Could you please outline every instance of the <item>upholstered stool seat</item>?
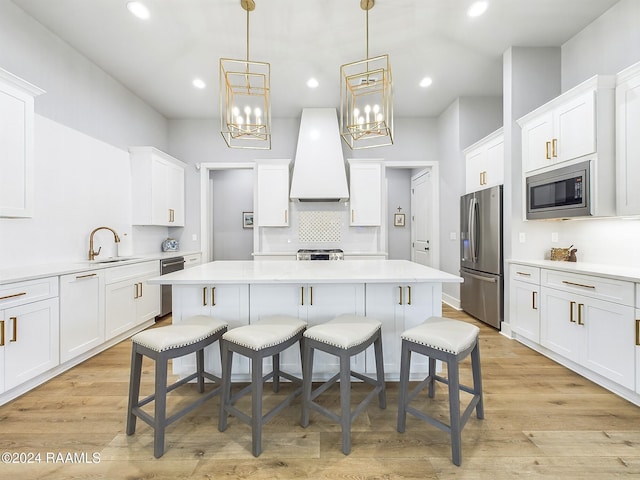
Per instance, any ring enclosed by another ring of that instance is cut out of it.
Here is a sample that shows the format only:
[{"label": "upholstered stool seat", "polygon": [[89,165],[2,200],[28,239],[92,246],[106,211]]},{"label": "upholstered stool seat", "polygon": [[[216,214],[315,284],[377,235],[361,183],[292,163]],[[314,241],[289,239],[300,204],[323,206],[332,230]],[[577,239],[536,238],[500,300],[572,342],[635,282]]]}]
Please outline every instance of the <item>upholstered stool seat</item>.
[{"label": "upholstered stool seat", "polygon": [[[128,436],[135,432],[137,418],[141,419],[154,428],[154,454],[157,459],[164,454],[164,439],[166,427],[205,402],[221,391],[221,379],[204,370],[204,348],[220,339],[227,328],[227,323],[208,316],[191,317],[180,323],[146,330],[138,333],[132,337],[132,357],[126,431]],[[167,419],[166,412],[166,398],[168,393],[196,378],[199,392],[203,394],[205,378],[211,380],[219,385]],[[196,353],[196,372],[189,375],[168,386],[167,384],[168,360],[186,355],[191,353]],[[143,356],[147,356],[155,361],[155,384],[154,393],[142,399],[139,398]],[[141,408],[154,400],[154,416],[149,414]]]},{"label": "upholstered stool seat", "polygon": [[[386,395],[382,349],[381,322],[362,316],[345,314],[323,324],[308,328],[304,333],[303,352],[303,401],[301,425],[306,428],[309,424],[311,409],[323,414],[341,425],[342,435],[342,450],[345,455],[349,454],[351,449],[351,424],[377,394],[380,408],[386,408]],[[319,350],[339,357],[340,371],[331,378],[315,389],[312,388],[313,360],[315,350]],[[352,371],[350,365],[351,357],[363,351],[373,343],[376,362],[376,379],[372,378],[361,373]],[[340,384],[340,415],[335,413],[314,401],[339,380]],[[364,400],[351,412],[351,376],[370,384],[374,387]]]},{"label": "upholstered stool seat", "polygon": [[[271,418],[291,403],[293,399],[301,393],[302,380],[289,373],[280,370],[280,353],[296,343],[301,342],[306,323],[294,317],[277,315],[265,318],[255,323],[230,330],[222,336],[223,393],[221,398],[219,428],[221,432],[226,430],[229,414],[250,425],[252,430],[252,454],[257,457],[262,451],[262,428]],[[285,378],[298,385],[290,394],[263,416],[262,410],[262,398],[264,382],[272,378],[274,392],[278,392],[280,378]],[[251,383],[232,396],[231,379],[233,352],[251,359]],[[252,403],[251,415],[248,415],[235,406],[237,400],[251,391]],[[273,370],[267,374],[263,374],[263,359],[272,357]]]},{"label": "upholstered stool seat", "polygon": [[[461,321],[438,317],[431,317],[422,324],[404,331],[401,335],[402,343],[399,402],[397,432],[404,432],[406,425],[406,414],[409,413],[450,434],[451,438],[452,456],[453,463],[459,466],[461,462],[461,431],[475,408],[477,418],[484,418],[478,335],[480,330],[477,326]],[[449,396],[450,424],[448,425],[409,405],[425,387],[429,387],[428,394],[433,399],[435,381],[448,384]],[[409,392],[409,378],[411,357],[412,351],[429,357],[429,365],[428,376]],[[473,388],[459,384],[459,363],[469,355],[471,356]],[[460,412],[460,390],[472,394],[471,400],[461,416]],[[436,359],[447,363],[447,379],[436,373]]]}]

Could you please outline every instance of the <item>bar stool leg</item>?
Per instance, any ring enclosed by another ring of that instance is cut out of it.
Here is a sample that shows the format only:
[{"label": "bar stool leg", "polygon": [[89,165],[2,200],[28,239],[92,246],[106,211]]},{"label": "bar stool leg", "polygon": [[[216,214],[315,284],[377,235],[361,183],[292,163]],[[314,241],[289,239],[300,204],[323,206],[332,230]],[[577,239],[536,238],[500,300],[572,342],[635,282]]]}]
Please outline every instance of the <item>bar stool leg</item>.
[{"label": "bar stool leg", "polygon": [[272,359],[273,369],[272,390],[277,393],[279,391],[280,383],[280,354],[278,353],[273,355]]},{"label": "bar stool leg", "polygon": [[351,388],[350,381],[351,377],[350,362],[350,356],[345,353],[341,353],[339,356],[340,360],[340,389],[341,419],[342,441],[342,448],[343,454],[348,455],[351,450],[351,394]]},{"label": "bar stool leg", "polygon": [[164,454],[164,446],[166,410],[167,380],[167,370],[168,358],[164,355],[160,354],[156,360],[155,381],[155,400],[154,405],[155,409],[154,428],[154,457],[159,458]]},{"label": "bar stool leg", "polygon": [[452,454],[453,463],[459,467],[461,464],[461,428],[460,407],[459,384],[459,367],[457,358],[453,356],[447,361],[449,393],[450,415],[450,430]]},{"label": "bar stool leg", "polygon": [[376,363],[376,371],[378,384],[380,385],[381,389],[378,395],[379,406],[382,410],[386,408],[386,390],[384,370],[384,365],[382,345],[382,340],[380,335],[374,342],[374,348]]},{"label": "bar stool leg", "polygon": [[435,387],[436,365],[436,359],[432,357],[429,357],[428,362],[428,374],[429,378],[428,385],[428,398],[434,398],[435,394]]},{"label": "bar stool leg", "polygon": [[220,409],[218,430],[221,432],[225,431],[227,427],[228,414],[226,407],[231,402],[231,376],[233,353],[228,347],[227,343],[222,340],[221,345],[222,377],[222,390],[220,396]]},{"label": "bar stool leg", "polygon": [[138,406],[141,379],[142,363],[143,359],[142,354],[138,353],[135,344],[132,350],[132,354],[130,380],[126,432],[127,435],[131,435],[135,433],[137,416],[133,414],[133,408]]},{"label": "bar stool leg", "polygon": [[252,416],[251,420],[252,438],[252,452],[255,457],[259,456],[261,452],[261,442],[263,421],[262,420],[262,405],[263,383],[263,359],[259,356],[254,356],[252,359]]},{"label": "bar stool leg", "polygon": [[474,394],[480,397],[476,406],[476,415],[478,419],[484,419],[484,412],[482,388],[482,382],[480,358],[479,347],[479,339],[471,352],[472,370],[474,389]]},{"label": "bar stool leg", "polygon": [[197,377],[198,390],[199,394],[204,392],[204,350],[202,349],[196,352]]},{"label": "bar stool leg", "polygon": [[401,363],[399,385],[399,402],[397,424],[397,431],[401,433],[405,433],[406,421],[406,409],[407,403],[409,374],[411,358],[411,351],[408,347],[408,344],[406,340],[402,340],[401,355]]}]

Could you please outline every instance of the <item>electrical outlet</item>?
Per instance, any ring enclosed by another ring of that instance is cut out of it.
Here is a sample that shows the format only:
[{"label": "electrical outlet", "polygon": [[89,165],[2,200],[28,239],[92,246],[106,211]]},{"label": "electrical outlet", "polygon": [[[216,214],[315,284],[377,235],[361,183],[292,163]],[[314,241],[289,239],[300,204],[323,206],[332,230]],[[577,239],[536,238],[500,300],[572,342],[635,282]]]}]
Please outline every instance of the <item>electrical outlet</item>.
[{"label": "electrical outlet", "polygon": [[526,241],[526,236],[525,232],[520,232],[519,235],[519,242],[521,243],[525,243]]},{"label": "electrical outlet", "polygon": [[554,243],[558,243],[559,239],[558,234],[557,232],[552,232],[551,235],[551,242]]},{"label": "electrical outlet", "polygon": [[192,234],[192,241],[197,241],[197,234]]},{"label": "electrical outlet", "polygon": [[457,238],[457,233],[455,232],[450,232],[450,240],[456,240]]}]

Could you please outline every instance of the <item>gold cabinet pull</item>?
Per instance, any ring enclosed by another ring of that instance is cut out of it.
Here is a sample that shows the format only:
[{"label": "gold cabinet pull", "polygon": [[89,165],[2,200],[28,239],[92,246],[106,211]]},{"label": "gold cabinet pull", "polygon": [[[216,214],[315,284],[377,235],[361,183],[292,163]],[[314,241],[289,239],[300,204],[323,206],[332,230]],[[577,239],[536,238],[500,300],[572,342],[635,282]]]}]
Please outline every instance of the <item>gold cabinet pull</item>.
[{"label": "gold cabinet pull", "polygon": [[12,336],[10,340],[10,342],[17,342],[17,317],[10,317],[10,321],[12,322]]},{"label": "gold cabinet pull", "polygon": [[312,307],[313,303],[313,287],[311,286],[309,287],[310,295],[310,304]]},{"label": "gold cabinet pull", "polygon": [[94,277],[98,274],[95,273],[90,273],[92,274],[80,275],[76,276],[75,278],[79,280],[80,279],[82,279]]},{"label": "gold cabinet pull", "polygon": [[584,308],[584,304],[580,303],[578,305],[578,325],[584,325],[584,323],[582,320],[583,318],[582,313]]},{"label": "gold cabinet pull", "polygon": [[[635,342],[636,346],[640,346],[640,319],[636,319],[636,323]],[[2,340],[4,340],[4,335],[2,331]]]},{"label": "gold cabinet pull", "polygon": [[287,223],[288,223],[288,210],[285,209],[284,212],[284,222]]},{"label": "gold cabinet pull", "polygon": [[26,295],[28,293],[26,292],[19,292],[21,293],[12,294],[0,297],[0,300],[4,300],[6,299],[13,298]]},{"label": "gold cabinet pull", "polygon": [[140,292],[139,297],[143,297],[143,282],[141,282],[139,283],[140,287]]},{"label": "gold cabinet pull", "polygon": [[135,283],[134,286],[134,299],[140,298],[139,297],[139,283]]},{"label": "gold cabinet pull", "polygon": [[203,287],[203,306],[206,306],[207,304],[207,287]]},{"label": "gold cabinet pull", "polygon": [[479,172],[479,184],[482,185],[483,185],[483,172]]},{"label": "gold cabinet pull", "polygon": [[532,291],[532,309],[537,310],[537,293],[536,291]]},{"label": "gold cabinet pull", "polygon": [[304,306],[304,286],[299,287],[301,288],[301,305]]},{"label": "gold cabinet pull", "polygon": [[[5,322],[4,320],[0,320],[0,346],[4,346],[5,344]],[[636,331],[638,330],[638,322],[640,322],[640,321],[637,321],[636,326]],[[638,336],[636,332],[636,338]]]},{"label": "gold cabinet pull", "polygon": [[355,220],[354,221],[355,215],[354,209],[351,209],[351,220],[352,224]]},{"label": "gold cabinet pull", "polygon": [[550,152],[550,150],[551,142],[547,141],[545,145],[545,158],[549,160],[551,159]]},{"label": "gold cabinet pull", "polygon": [[174,214],[174,209],[169,209],[169,222],[172,223],[174,222],[175,215]]},{"label": "gold cabinet pull", "polygon": [[576,322],[574,318],[574,308],[576,304],[576,302],[572,301],[570,303],[570,322],[574,323]]},{"label": "gold cabinet pull", "polygon": [[517,275],[521,276],[525,276],[530,277],[531,275],[530,273],[517,271],[516,274]]},{"label": "gold cabinet pull", "polygon": [[211,305],[214,306],[216,305],[215,298],[215,287],[212,287],[211,290]]},{"label": "gold cabinet pull", "polygon": [[402,305],[403,303],[403,290],[402,286],[399,286],[399,305]]},{"label": "gold cabinet pull", "polygon": [[410,305],[411,305],[411,286],[407,286],[408,295],[408,299],[407,304]]},{"label": "gold cabinet pull", "polygon": [[557,157],[557,139],[555,138],[553,139],[552,140],[552,157]]},{"label": "gold cabinet pull", "polygon": [[581,284],[563,280],[562,283],[567,285],[576,286],[584,288],[595,289],[596,287],[592,285]]}]

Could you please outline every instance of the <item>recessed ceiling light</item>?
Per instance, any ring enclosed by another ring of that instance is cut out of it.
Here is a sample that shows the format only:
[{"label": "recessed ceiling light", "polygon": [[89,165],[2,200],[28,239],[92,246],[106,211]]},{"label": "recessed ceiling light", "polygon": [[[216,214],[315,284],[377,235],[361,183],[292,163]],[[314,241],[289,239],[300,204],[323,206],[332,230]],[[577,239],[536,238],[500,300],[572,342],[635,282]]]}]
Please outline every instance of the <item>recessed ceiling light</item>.
[{"label": "recessed ceiling light", "polygon": [[195,78],[192,82],[192,83],[195,88],[202,89],[206,88],[206,84],[203,80],[199,78]]},{"label": "recessed ceiling light", "polygon": [[481,15],[487,10],[488,6],[488,2],[486,1],[475,1],[469,8],[467,12],[468,16],[471,17],[477,17]]},{"label": "recessed ceiling light", "polygon": [[433,81],[431,77],[425,77],[420,81],[419,86],[425,88],[430,86],[431,84],[432,86]]},{"label": "recessed ceiling light", "polygon": [[126,5],[128,10],[135,16],[141,19],[147,19],[151,16],[149,10],[142,2],[136,1],[129,1]]},{"label": "recessed ceiling light", "polygon": [[314,78],[310,78],[306,83],[309,88],[316,88],[320,85],[319,84],[318,80]]}]

